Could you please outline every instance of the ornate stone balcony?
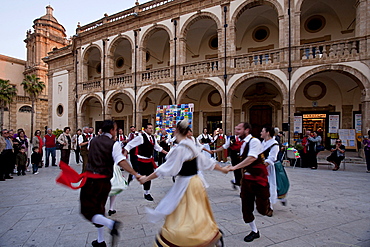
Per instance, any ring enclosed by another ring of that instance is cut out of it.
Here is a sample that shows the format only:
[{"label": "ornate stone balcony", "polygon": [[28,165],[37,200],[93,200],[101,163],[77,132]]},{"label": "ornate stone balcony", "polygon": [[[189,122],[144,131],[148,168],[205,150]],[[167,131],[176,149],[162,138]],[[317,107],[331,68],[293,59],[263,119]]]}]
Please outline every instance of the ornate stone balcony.
[{"label": "ornate stone balcony", "polygon": [[[360,61],[364,59],[369,59],[366,54],[367,44],[370,40],[368,37],[362,37],[326,42],[321,42],[292,47],[292,67],[337,63],[349,61]],[[231,57],[228,57],[226,62],[227,66],[226,71],[228,75],[232,74],[275,69],[286,69],[288,65],[288,47],[244,54]],[[224,58],[218,58],[214,59],[208,59],[197,62],[182,64],[178,64],[177,69],[177,81],[188,80],[217,76],[222,76],[224,72]],[[161,68],[142,71],[137,71],[137,85],[140,86],[168,82],[172,82],[174,78],[174,68],[169,66]],[[106,90],[113,90],[128,87],[133,87],[134,73],[132,73],[108,78],[106,78]],[[88,81],[79,84],[79,94],[102,91],[102,85],[103,79]]]}]

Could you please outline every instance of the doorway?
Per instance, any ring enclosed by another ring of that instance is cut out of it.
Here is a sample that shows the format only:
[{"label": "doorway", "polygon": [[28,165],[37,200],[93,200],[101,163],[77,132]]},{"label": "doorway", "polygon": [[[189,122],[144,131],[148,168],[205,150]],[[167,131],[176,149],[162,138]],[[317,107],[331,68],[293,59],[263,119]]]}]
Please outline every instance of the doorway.
[{"label": "doorway", "polygon": [[272,107],[268,105],[255,105],[250,108],[249,113],[250,123],[252,127],[251,134],[255,137],[260,138],[260,134],[262,129],[262,126],[268,124],[268,125],[272,125]]}]

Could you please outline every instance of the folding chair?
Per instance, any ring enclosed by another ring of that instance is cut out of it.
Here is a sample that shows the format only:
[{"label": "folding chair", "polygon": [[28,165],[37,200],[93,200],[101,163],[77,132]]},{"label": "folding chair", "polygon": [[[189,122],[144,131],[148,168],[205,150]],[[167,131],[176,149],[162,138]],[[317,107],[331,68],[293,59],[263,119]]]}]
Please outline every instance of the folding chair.
[{"label": "folding chair", "polygon": [[286,157],[291,160],[294,160],[294,164],[293,169],[295,168],[297,161],[298,159],[299,161],[301,166],[301,158],[297,158],[295,155],[294,151],[292,150],[287,150],[286,153]]}]

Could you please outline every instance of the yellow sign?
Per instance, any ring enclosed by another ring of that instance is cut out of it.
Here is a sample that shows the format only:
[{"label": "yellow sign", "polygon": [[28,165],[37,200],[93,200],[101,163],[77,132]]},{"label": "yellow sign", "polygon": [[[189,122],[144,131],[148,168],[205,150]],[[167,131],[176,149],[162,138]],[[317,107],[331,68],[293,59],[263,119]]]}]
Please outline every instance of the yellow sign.
[{"label": "yellow sign", "polygon": [[303,114],[303,118],[326,118],[326,114]]}]

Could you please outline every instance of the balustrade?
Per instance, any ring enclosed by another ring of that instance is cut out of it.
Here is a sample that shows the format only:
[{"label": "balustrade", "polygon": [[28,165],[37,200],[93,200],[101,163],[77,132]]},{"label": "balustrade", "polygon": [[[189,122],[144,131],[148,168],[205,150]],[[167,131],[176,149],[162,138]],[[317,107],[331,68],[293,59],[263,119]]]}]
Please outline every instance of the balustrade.
[{"label": "balustrade", "polygon": [[111,87],[113,87],[117,85],[126,86],[132,82],[132,76],[131,74],[129,75],[121,76],[111,77],[113,78],[108,78],[108,85]]},{"label": "balustrade", "polygon": [[330,42],[323,42],[314,44],[306,45],[300,48],[301,60],[320,59],[326,59],[352,57],[358,55],[360,46],[360,41],[356,39],[351,39],[349,40],[345,40]]},{"label": "balustrade", "polygon": [[99,80],[97,81],[90,81],[82,83],[82,89],[85,90],[91,90],[101,88],[101,81]]},{"label": "balustrade", "polygon": [[206,73],[210,73],[215,72],[219,70],[219,62],[218,60],[215,60],[211,61],[205,61],[189,64],[183,65],[182,68],[182,74],[184,75],[201,74]]},{"label": "balustrade", "polygon": [[142,72],[141,76],[141,80],[144,81],[149,81],[162,79],[169,78],[170,76],[170,68],[162,68],[164,69],[160,69],[150,70]]},{"label": "balustrade", "polygon": [[263,65],[276,64],[280,62],[280,50],[273,50],[271,51],[267,51],[263,53],[256,53],[248,54],[234,58],[234,67],[237,68],[249,68],[258,66]]}]

